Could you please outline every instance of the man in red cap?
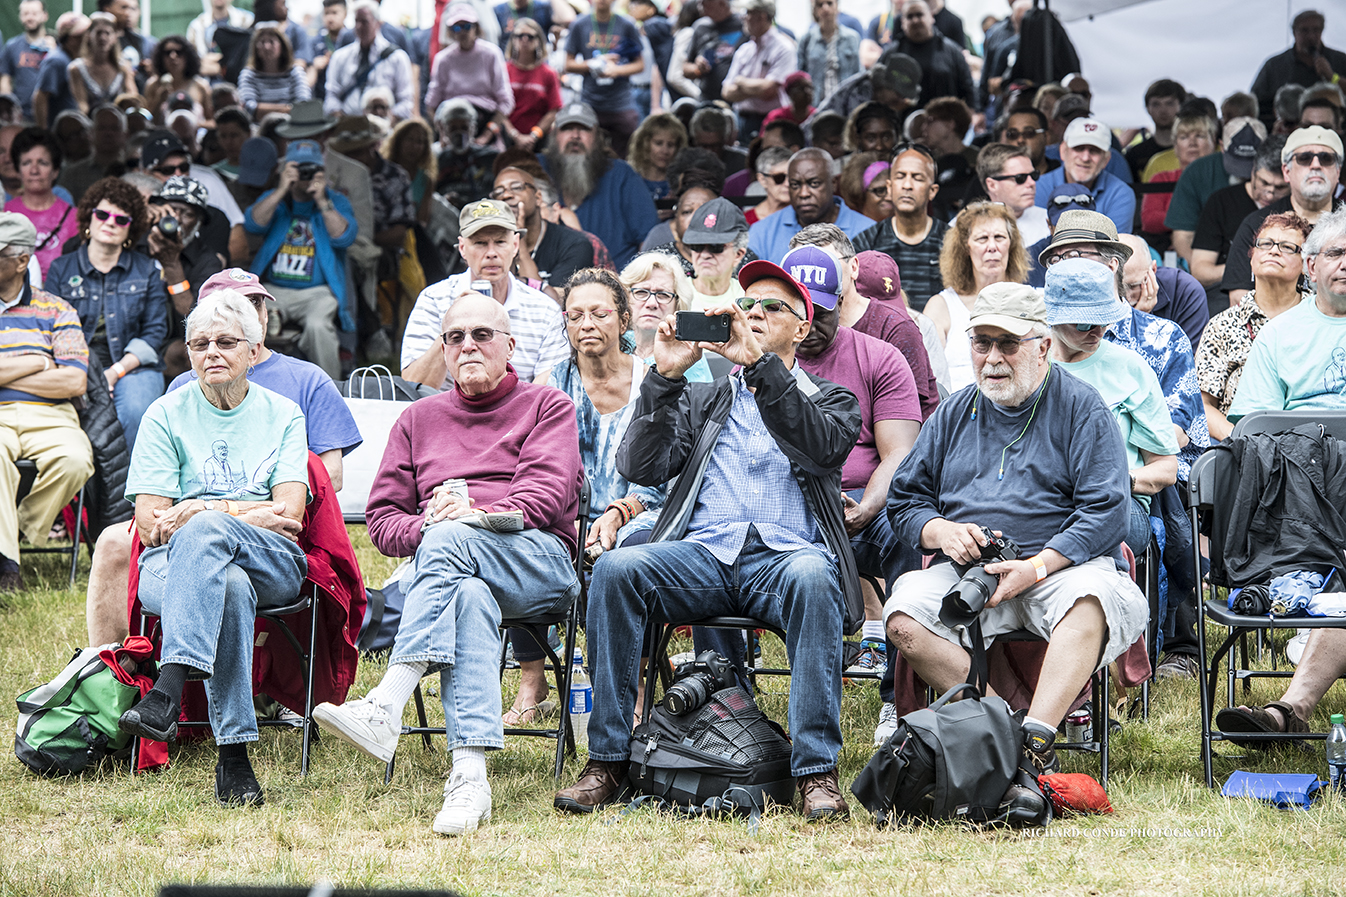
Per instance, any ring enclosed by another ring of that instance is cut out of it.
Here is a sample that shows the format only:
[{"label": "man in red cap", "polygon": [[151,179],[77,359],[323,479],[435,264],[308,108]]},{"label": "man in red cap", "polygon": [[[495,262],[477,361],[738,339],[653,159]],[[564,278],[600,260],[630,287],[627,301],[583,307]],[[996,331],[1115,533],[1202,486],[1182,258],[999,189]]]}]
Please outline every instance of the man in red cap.
[{"label": "man in red cap", "polygon": [[[864,608],[839,500],[842,466],[854,446],[861,424],[858,402],[848,390],[802,371],[794,356],[809,333],[814,313],[809,291],[778,265],[762,259],[745,265],[738,276],[747,295],[736,304],[706,309],[707,316],[729,315],[731,332],[724,343],[678,341],[672,315],[659,325],[655,342],[655,370],[646,375],[616,466],[630,481],[651,486],[677,479],[649,543],[603,554],[594,566],[586,621],[595,699],[589,730],[589,761],[575,785],[556,794],[557,809],[585,814],[614,801],[625,776],[644,629],[648,620],[683,622],[714,615],[748,615],[785,631],[792,676],[789,709],[792,747],[791,768],[802,797],[801,813],[811,821],[842,817],[849,811],[838,784],[843,625],[858,626]],[[689,383],[683,375],[709,349],[740,366],[740,371],[710,383]]]}]

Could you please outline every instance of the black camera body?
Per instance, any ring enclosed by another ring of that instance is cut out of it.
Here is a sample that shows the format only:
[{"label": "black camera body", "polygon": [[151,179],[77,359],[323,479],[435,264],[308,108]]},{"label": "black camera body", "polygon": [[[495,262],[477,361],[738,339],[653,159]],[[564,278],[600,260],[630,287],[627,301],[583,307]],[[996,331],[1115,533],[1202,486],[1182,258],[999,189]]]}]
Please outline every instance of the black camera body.
[{"label": "black camera body", "polygon": [[1007,536],[997,536],[988,527],[982,527],[981,531],[988,541],[982,548],[980,559],[968,565],[953,564],[960,575],[960,579],[943,598],[939,619],[947,626],[967,625],[978,616],[1000,583],[998,577],[985,571],[985,564],[1003,561],[1017,560],[1021,554],[1019,545]]},{"label": "black camera body", "polygon": [[180,235],[181,229],[181,225],[177,218],[171,215],[163,215],[157,222],[156,227],[163,236],[171,239]]},{"label": "black camera body", "polygon": [[297,169],[298,176],[301,181],[307,181],[312,180],[317,173],[324,170],[324,166],[320,164],[312,162],[304,162],[298,164]]},{"label": "black camera body", "polygon": [[679,664],[674,671],[674,682],[668,689],[663,700],[663,706],[669,713],[680,716],[700,708],[718,691],[731,687],[734,681],[734,675],[729,661],[714,650],[707,650],[691,661]]}]

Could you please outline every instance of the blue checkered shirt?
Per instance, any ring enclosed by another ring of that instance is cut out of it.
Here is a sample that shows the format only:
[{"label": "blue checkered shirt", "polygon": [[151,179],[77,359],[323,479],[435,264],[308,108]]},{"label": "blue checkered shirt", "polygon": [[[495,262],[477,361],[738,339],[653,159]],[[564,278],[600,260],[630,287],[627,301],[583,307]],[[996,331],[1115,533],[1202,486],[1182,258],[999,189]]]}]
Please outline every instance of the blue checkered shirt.
[{"label": "blue checkered shirt", "polygon": [[[791,463],[776,443],[761,416],[753,393],[746,386],[740,373],[731,378],[735,395],[730,413],[712,450],[685,539],[705,546],[722,564],[733,564],[741,552],[750,526],[755,526],[763,544],[777,551],[791,551],[812,546],[826,552],[817,526],[793,472]],[[793,372],[800,389],[809,394],[818,390],[796,363]]]}]

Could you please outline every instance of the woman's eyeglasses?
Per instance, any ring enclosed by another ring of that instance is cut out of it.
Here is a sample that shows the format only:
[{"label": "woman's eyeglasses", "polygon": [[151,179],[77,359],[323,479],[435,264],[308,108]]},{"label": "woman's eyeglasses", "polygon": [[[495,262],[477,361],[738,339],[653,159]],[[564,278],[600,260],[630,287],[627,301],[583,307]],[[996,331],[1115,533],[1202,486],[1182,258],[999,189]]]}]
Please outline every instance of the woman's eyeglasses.
[{"label": "woman's eyeglasses", "polygon": [[783,300],[774,298],[758,299],[752,297],[744,296],[738,300],[738,305],[745,311],[751,310],[755,305],[760,304],[763,310],[768,313],[775,313],[786,310],[801,320],[807,320],[804,316],[800,315],[793,307]]},{"label": "woman's eyeglasses", "polygon": [[181,57],[185,56],[185,51],[183,48],[175,47],[169,47],[164,50],[165,57]]},{"label": "woman's eyeglasses", "polygon": [[630,292],[633,299],[638,303],[642,304],[648,302],[652,297],[661,305],[675,301],[678,298],[675,292],[664,290],[652,290],[645,288],[634,288]]},{"label": "woman's eyeglasses", "polygon": [[1016,185],[1022,185],[1031,179],[1035,179],[1034,173],[1029,172],[1014,174],[1007,174],[988,176],[990,180],[1001,181],[1013,180]]},{"label": "woman's eyeglasses", "polygon": [[110,218],[117,227],[127,227],[131,222],[131,216],[123,213],[114,213],[108,210],[102,209],[94,209],[92,213],[95,218],[101,221],[108,221]]},{"label": "woman's eyeglasses", "polygon": [[444,332],[441,337],[447,346],[462,346],[469,334],[474,343],[483,344],[493,341],[497,335],[510,336],[509,332],[487,327],[478,327],[467,329],[452,329]]},{"label": "woman's eyeglasses", "polygon": [[778,172],[776,173],[762,173],[761,176],[768,179],[777,186],[784,184],[788,177],[788,172]]},{"label": "woman's eyeglasses", "polygon": [[1001,355],[1005,357],[1011,357],[1017,354],[1023,343],[1042,338],[1037,336],[1024,338],[1006,337],[995,339],[983,336],[973,336],[970,340],[971,350],[980,355],[985,355],[989,354],[993,346],[998,349]]},{"label": "woman's eyeglasses", "polygon": [[1275,250],[1286,255],[1298,255],[1303,247],[1288,241],[1276,241],[1268,239],[1264,239],[1253,243],[1256,249],[1269,252]]},{"label": "woman's eyeglasses", "polygon": [[239,344],[248,341],[235,337],[226,336],[213,339],[199,338],[187,341],[188,348],[194,352],[203,353],[207,351],[212,343],[220,350],[226,352],[231,351],[236,348]]},{"label": "woman's eyeglasses", "polygon": [[587,315],[595,324],[605,324],[617,311],[611,308],[600,308],[591,310],[570,310],[565,312],[565,317],[570,324],[580,324]]}]

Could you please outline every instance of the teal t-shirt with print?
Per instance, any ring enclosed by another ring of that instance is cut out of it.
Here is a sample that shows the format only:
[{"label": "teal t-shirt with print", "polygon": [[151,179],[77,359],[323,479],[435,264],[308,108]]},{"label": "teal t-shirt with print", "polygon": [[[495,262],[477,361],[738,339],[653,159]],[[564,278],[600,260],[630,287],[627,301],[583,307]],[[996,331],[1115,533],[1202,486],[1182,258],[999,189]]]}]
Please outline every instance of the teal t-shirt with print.
[{"label": "teal t-shirt with print", "polygon": [[307,467],[308,453],[305,420],[300,408],[292,400],[252,383],[242,403],[227,412],[209,403],[198,384],[163,395],[150,406],[142,419],[131,462],[125,496],[132,503],[138,494],[158,495],[178,502],[194,498],[217,498],[247,501],[268,501],[276,484],[291,482],[308,483]]},{"label": "teal t-shirt with print", "polygon": [[1309,296],[1298,305],[1269,321],[1258,333],[1248,357],[1228,417],[1232,421],[1258,410],[1346,409],[1346,317],[1334,317],[1324,314],[1317,306],[1315,296]]}]

